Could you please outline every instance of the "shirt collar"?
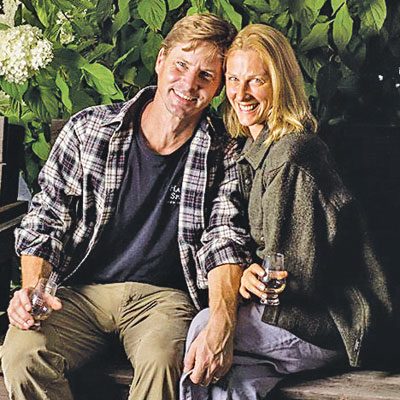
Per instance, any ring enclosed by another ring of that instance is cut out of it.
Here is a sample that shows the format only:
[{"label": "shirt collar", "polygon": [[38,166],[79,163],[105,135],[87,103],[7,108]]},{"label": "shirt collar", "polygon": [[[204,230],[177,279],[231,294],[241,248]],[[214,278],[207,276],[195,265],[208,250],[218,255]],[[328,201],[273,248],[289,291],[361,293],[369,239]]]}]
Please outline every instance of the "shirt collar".
[{"label": "shirt collar", "polygon": [[[157,87],[155,86],[149,86],[142,89],[130,100],[125,103],[116,115],[112,115],[104,120],[100,126],[106,126],[114,124],[119,124],[119,128],[125,122],[130,122],[130,114],[131,108],[139,106],[141,104],[143,105],[154,97]],[[208,109],[203,112],[197,127],[194,131],[194,134],[199,130],[206,134],[210,134],[210,129],[215,132],[215,127],[211,118],[210,118]]]},{"label": "shirt collar", "polygon": [[265,157],[265,156],[268,151],[271,144],[265,146],[265,142],[268,136],[269,131],[267,125],[260,133],[255,141],[250,137],[247,139],[241,154],[239,161],[245,159],[251,165],[253,169],[257,169],[260,165]]},{"label": "shirt collar", "polygon": [[112,115],[104,120],[100,126],[107,126],[112,124],[117,123],[121,126],[129,117],[127,118],[130,109],[137,103],[146,102],[153,98],[156,90],[156,86],[149,86],[139,91],[133,98],[126,102],[124,104],[117,114]]}]

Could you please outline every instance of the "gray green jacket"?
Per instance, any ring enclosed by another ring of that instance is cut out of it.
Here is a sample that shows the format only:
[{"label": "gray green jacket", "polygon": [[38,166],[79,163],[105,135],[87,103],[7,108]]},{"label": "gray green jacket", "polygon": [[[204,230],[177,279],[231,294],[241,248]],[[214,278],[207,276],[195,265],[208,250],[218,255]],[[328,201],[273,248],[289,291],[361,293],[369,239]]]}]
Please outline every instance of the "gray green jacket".
[{"label": "gray green jacket", "polygon": [[255,253],[261,260],[268,251],[284,252],[287,269],[289,273],[287,289],[281,295],[281,305],[277,307],[266,307],[263,317],[264,322],[275,324],[314,344],[327,348],[345,348],[350,366],[359,366],[371,356],[379,336],[380,329],[386,329],[385,323],[391,318],[392,307],[385,276],[372,248],[368,235],[365,222],[352,195],[346,188],[337,172],[326,145],[314,134],[290,134],[268,147],[264,143],[268,133],[265,129],[255,142],[248,138],[238,162],[242,189],[247,201],[251,235],[255,243]]}]

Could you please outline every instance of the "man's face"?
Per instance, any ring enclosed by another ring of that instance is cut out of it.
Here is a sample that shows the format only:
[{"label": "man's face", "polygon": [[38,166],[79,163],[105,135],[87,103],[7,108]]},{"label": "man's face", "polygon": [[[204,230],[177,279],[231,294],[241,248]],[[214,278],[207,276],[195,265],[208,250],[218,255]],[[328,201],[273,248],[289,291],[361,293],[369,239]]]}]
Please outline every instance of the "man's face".
[{"label": "man's face", "polygon": [[168,53],[161,49],[158,56],[155,69],[158,76],[158,86],[157,90],[166,112],[170,113],[171,116],[184,120],[189,123],[198,120],[203,110],[208,106],[212,99],[217,93],[221,83],[222,77],[222,59],[218,56],[214,46],[206,42],[197,46],[191,50],[182,50],[188,47],[188,43],[181,43],[170,49]]}]

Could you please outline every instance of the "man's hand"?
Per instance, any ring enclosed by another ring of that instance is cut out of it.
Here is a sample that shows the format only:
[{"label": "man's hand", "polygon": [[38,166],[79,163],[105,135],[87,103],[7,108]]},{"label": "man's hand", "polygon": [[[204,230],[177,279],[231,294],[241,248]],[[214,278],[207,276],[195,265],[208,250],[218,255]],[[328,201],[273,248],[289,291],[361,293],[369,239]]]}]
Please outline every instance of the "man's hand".
[{"label": "man's hand", "polygon": [[239,265],[233,264],[223,264],[211,270],[208,275],[210,317],[207,325],[204,329],[193,342],[185,358],[184,371],[186,372],[193,369],[190,379],[193,383],[205,386],[215,382],[229,371],[233,358],[233,339],[236,326],[240,279],[242,274],[242,269]]},{"label": "man's hand", "polygon": [[[30,300],[30,294],[40,278],[49,276],[52,270],[52,266],[45,260],[39,257],[28,255],[23,255],[21,258],[22,280],[22,286],[23,288],[15,292],[13,297],[10,302],[7,311],[10,324],[23,330],[27,330],[32,326],[34,322],[33,318],[30,314],[32,307]],[[58,310],[62,308],[61,301],[57,298],[46,294],[46,303],[54,310]]]},{"label": "man's hand", "polygon": [[[34,320],[30,313],[32,307],[29,296],[33,289],[34,288],[24,288],[15,292],[13,297],[10,302],[9,306],[7,310],[9,320],[11,325],[23,330],[28,330],[34,324]],[[48,306],[54,310],[58,310],[62,308],[61,302],[58,298],[51,296],[47,294],[45,299]]]},{"label": "man's hand", "polygon": [[190,376],[191,382],[207,387],[210,383],[214,383],[227,373],[231,366],[233,358],[233,333],[231,329],[228,329],[216,321],[210,320],[207,326],[197,337],[191,345],[185,358],[184,367],[185,372],[193,370]]}]

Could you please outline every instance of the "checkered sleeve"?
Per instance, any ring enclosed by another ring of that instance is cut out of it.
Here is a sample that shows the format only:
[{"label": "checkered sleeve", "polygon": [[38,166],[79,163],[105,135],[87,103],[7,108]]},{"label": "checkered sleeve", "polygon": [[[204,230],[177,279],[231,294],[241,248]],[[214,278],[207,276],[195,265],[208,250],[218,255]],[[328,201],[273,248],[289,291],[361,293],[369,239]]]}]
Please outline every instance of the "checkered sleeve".
[{"label": "checkered sleeve", "polygon": [[210,217],[208,223],[201,239],[202,245],[197,254],[197,259],[200,264],[202,269],[208,272],[212,269],[223,264],[238,264],[244,267],[248,265],[251,261],[249,249],[250,238],[245,217],[245,211],[242,198],[239,188],[239,180],[238,171],[236,163],[236,142],[229,140],[225,147],[223,162],[223,177],[219,184],[217,194],[212,203]]},{"label": "checkered sleeve", "polygon": [[82,169],[80,163],[80,153],[78,139],[73,127],[74,123],[70,120],[64,127],[57,139],[46,163],[39,174],[39,184],[42,190],[33,197],[28,214],[23,219],[20,226],[15,232],[15,247],[18,255],[32,255],[40,257],[48,261],[55,267],[59,265],[63,246],[74,218],[74,212],[77,200],[81,193],[81,187]]}]

